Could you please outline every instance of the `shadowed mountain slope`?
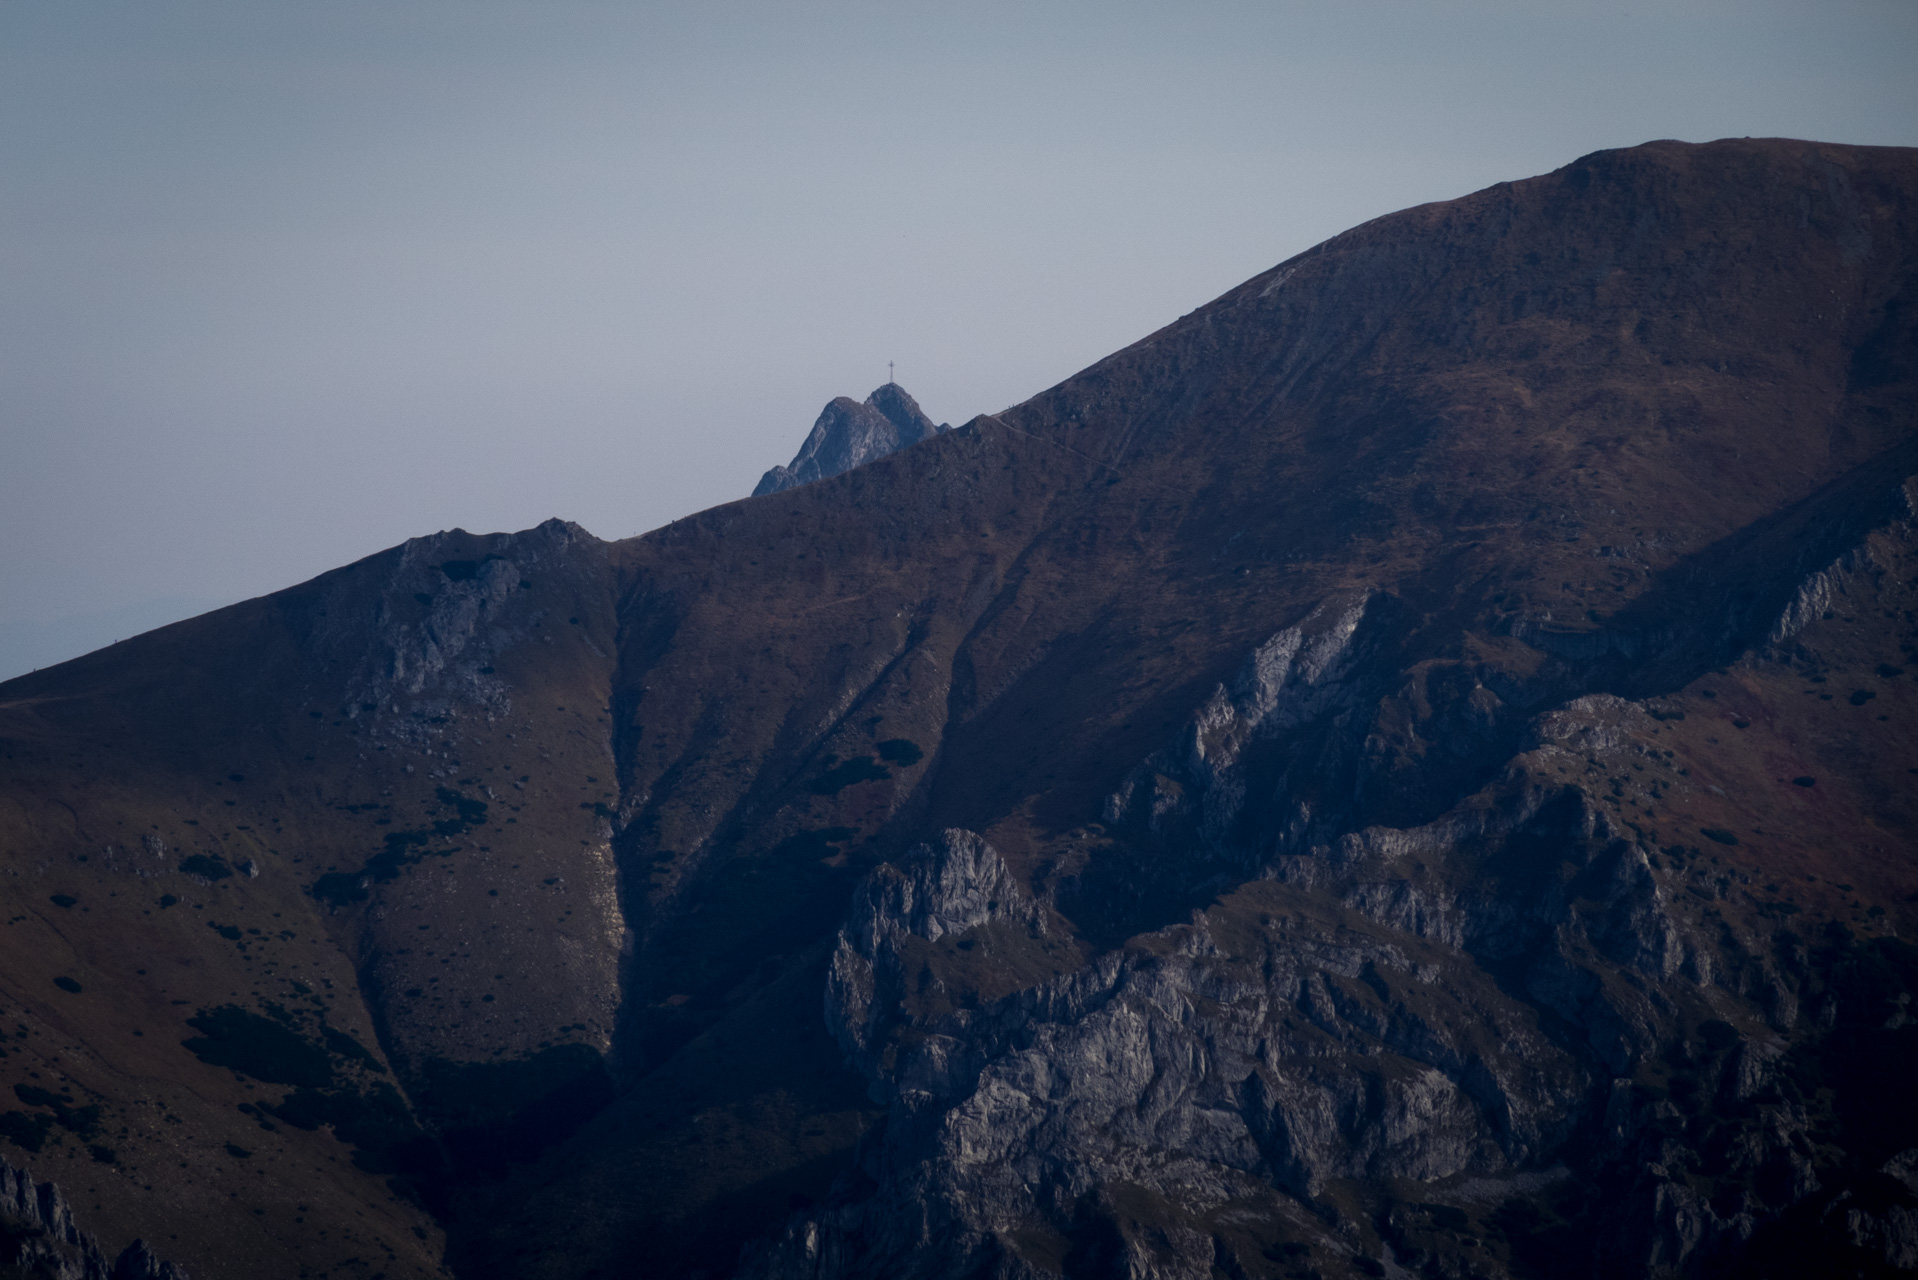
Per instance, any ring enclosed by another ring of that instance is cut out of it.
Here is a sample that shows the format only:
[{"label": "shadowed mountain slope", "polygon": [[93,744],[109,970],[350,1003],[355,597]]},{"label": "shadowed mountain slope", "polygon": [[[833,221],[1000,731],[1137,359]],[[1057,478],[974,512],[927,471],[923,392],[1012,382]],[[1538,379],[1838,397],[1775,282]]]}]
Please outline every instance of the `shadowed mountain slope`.
[{"label": "shadowed mountain slope", "polygon": [[433,1273],[441,1247],[459,1276],[1323,1275],[1790,1274],[1800,1248],[1872,1272],[1918,1263],[1918,1121],[1899,1079],[1912,1060],[1917,671],[1918,160],[1911,152],[1768,140],[1599,152],[1552,174],[1378,219],[1302,254],[1024,404],[818,482],[715,509],[616,545],[557,522],[517,535],[436,534],[321,578],[0,686],[0,829],[8,869],[0,988],[21,1109],[0,1119],[110,1249],[138,1234],[195,1275]]}]

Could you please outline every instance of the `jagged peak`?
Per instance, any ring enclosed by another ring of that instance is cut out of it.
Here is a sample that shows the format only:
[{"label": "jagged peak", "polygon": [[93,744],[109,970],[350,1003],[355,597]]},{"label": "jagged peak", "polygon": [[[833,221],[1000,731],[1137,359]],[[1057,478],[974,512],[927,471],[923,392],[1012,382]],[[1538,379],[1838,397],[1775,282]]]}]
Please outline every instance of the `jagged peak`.
[{"label": "jagged peak", "polygon": [[836,475],[951,429],[948,424],[934,424],[904,387],[890,381],[871,392],[864,402],[855,402],[849,397],[836,397],[825,407],[790,465],[769,469],[753,492],[756,497]]}]

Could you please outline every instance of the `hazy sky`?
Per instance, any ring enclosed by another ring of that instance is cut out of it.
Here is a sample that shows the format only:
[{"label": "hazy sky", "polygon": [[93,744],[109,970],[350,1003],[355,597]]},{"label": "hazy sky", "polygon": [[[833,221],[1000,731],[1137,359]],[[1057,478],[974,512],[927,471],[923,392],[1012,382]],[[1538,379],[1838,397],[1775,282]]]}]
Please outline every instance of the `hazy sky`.
[{"label": "hazy sky", "polygon": [[1359,221],[1653,138],[1773,135],[1918,145],[1918,3],[1075,3],[682,3],[0,0],[0,678],[209,604],[267,592],[423,532],[522,528],[557,514],[617,538],[750,492],[762,469],[789,460],[824,401],[882,383],[888,359],[931,415],[955,422],[1020,401],[1264,268]]}]

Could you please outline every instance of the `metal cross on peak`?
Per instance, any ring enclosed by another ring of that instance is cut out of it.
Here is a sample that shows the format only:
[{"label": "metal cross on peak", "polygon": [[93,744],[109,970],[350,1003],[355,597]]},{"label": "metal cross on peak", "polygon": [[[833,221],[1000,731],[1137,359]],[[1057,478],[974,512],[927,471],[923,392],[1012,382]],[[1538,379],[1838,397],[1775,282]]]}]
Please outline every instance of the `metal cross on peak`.
[{"label": "metal cross on peak", "polygon": [[888,385],[893,384],[894,380],[893,372],[894,368],[894,362],[888,361]]}]

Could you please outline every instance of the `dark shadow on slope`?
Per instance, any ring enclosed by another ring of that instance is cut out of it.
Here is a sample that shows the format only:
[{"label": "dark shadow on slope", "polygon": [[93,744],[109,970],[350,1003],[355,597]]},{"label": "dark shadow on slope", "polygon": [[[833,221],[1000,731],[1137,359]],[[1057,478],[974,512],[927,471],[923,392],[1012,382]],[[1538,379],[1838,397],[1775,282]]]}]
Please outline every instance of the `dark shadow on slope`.
[{"label": "dark shadow on slope", "polygon": [[641,984],[629,991],[628,1027],[640,1062],[658,1065],[725,1015],[747,990],[763,985],[785,970],[787,960],[832,933],[843,920],[858,873],[848,865],[831,865],[838,848],[856,834],[849,828],[834,828],[799,832],[762,853],[736,853],[715,866],[701,880],[698,909],[658,922]]},{"label": "dark shadow on slope", "polygon": [[723,1018],[622,1094],[557,1150],[461,1197],[449,1231],[448,1262],[463,1280],[515,1280],[528,1275],[668,1276],[729,1275],[741,1242],[774,1233],[793,1210],[827,1198],[837,1179],[852,1168],[861,1139],[883,1115],[865,1095],[864,1081],[846,1068],[819,1009],[828,948],[817,945],[786,960],[786,969],[734,1004]]},{"label": "dark shadow on slope", "polygon": [[353,1162],[362,1169],[390,1176],[392,1189],[444,1217],[454,1188],[494,1179],[573,1133],[612,1100],[611,1079],[599,1051],[582,1044],[554,1045],[522,1058],[483,1064],[428,1060],[410,1087],[410,1102],[384,1077],[385,1069],[357,1039],[325,1024],[323,1015],[268,1004],[263,1015],[233,1004],[201,1011],[188,1021],[199,1034],[182,1045],[202,1061],[263,1083],[291,1086],[286,1096],[243,1107],[264,1129],[276,1122],[310,1132],[328,1126],[336,1138],[354,1148]]},{"label": "dark shadow on slope", "polygon": [[1783,510],[1692,554],[1656,575],[1649,587],[1604,623],[1591,629],[1515,628],[1521,640],[1569,662],[1591,664],[1593,673],[1583,689],[1639,699],[1669,692],[1761,646],[1804,580],[1858,545],[1870,531],[1906,514],[1899,485],[1918,470],[1918,437],[1887,450]]}]

